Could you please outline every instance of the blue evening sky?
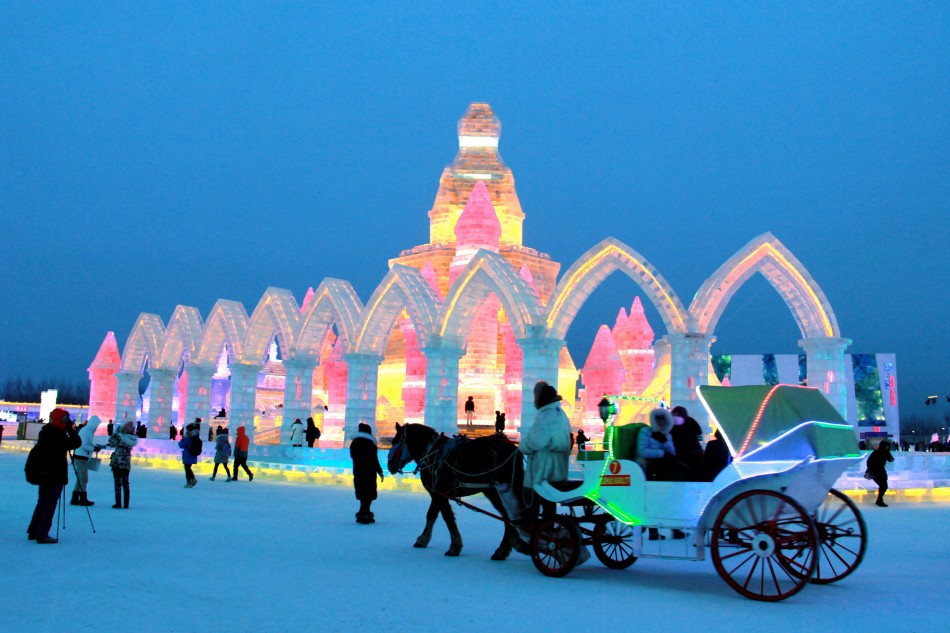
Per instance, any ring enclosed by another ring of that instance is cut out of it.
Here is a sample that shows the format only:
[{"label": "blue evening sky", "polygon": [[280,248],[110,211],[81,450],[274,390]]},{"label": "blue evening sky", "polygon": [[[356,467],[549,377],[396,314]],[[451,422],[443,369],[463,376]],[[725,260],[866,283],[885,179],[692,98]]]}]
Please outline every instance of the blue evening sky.
[{"label": "blue evening sky", "polygon": [[[471,101],[489,101],[503,122],[501,154],[514,171],[526,218],[523,241],[567,265],[602,238],[613,235],[648,257],[687,303],[704,279],[751,238],[770,230],[799,258],[826,292],[853,352],[896,352],[902,412],[918,412],[929,394],[948,394],[948,223],[950,204],[950,3],[887,3],[465,3],[7,2],[0,3],[0,205],[4,236],[0,272],[0,380],[16,375],[81,380],[106,331],[115,330],[121,348],[140,311],[169,317],[177,304],[197,306],[205,316],[218,298],[239,300],[251,311],[268,285],[291,289],[298,298],[326,276],[349,279],[365,302],[400,250],[428,241],[428,217],[441,171],[457,152],[456,122]],[[720,323],[715,353],[797,353],[798,330],[779,296],[758,275],[738,293]],[[632,282],[615,274],[589,301],[568,336],[576,362],[582,365],[599,322],[610,322],[638,291]],[[661,324],[653,307],[647,309],[656,330]]]}]

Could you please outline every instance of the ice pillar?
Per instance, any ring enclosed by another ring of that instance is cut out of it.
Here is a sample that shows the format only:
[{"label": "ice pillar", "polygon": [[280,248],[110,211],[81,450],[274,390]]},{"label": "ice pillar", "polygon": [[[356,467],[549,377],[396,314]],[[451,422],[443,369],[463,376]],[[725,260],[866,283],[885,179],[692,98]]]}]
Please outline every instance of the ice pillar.
[{"label": "ice pillar", "polygon": [[713,337],[704,333],[668,333],[665,338],[669,341],[671,352],[671,361],[670,406],[684,406],[692,417],[697,420],[705,433],[709,433],[708,417],[704,408],[699,401],[695,390],[697,386],[708,384],[709,350]]},{"label": "ice pillar", "polygon": [[261,367],[256,364],[247,364],[235,363],[230,366],[231,376],[231,408],[229,414],[229,427],[235,429],[241,426],[245,426],[247,436],[253,441],[257,380]]},{"label": "ice pillar", "polygon": [[148,423],[149,432],[153,437],[158,437],[158,433],[168,430],[172,418],[174,390],[176,370],[154,369],[150,373],[151,377],[150,388],[150,397]]},{"label": "ice pillar", "polygon": [[452,347],[431,347],[424,350],[426,359],[425,412],[425,424],[439,431],[449,434],[458,432],[458,423],[457,406],[459,382],[459,361],[464,353],[463,349]]},{"label": "ice pillar", "polygon": [[116,376],[121,366],[120,356],[114,334],[111,330],[106,336],[93,362],[88,369],[90,383],[89,416],[98,416],[104,421],[115,418],[116,412],[117,380]]},{"label": "ice pillar", "polygon": [[820,389],[825,396],[847,421],[847,413],[846,378],[844,358],[844,351],[851,343],[851,339],[831,337],[814,337],[799,340],[799,346],[806,352],[807,374],[807,382],[808,386]]},{"label": "ice pillar", "polygon": [[565,345],[563,340],[538,337],[530,337],[518,341],[523,356],[522,363],[522,401],[520,425],[519,430],[523,437],[533,422],[536,412],[534,404],[534,387],[538,381],[544,381],[551,385],[556,387],[557,383],[560,349]]},{"label": "ice pillar", "polygon": [[140,372],[134,371],[121,371],[116,374],[117,382],[116,411],[115,420],[116,424],[120,424],[126,421],[136,421],[136,414],[138,399],[138,384],[141,377]]},{"label": "ice pillar", "polygon": [[383,357],[375,354],[351,353],[343,355],[348,367],[347,382],[347,395],[344,428],[344,440],[350,440],[356,432],[359,423],[367,423],[375,430],[377,386],[379,366]]},{"label": "ice pillar", "polygon": [[284,421],[282,432],[282,443],[290,444],[290,425],[296,419],[300,419],[306,427],[305,421],[311,414],[311,405],[313,376],[315,365],[313,361],[301,359],[292,359],[283,361],[286,374],[283,409]]},{"label": "ice pillar", "polygon": [[207,423],[210,413],[210,402],[212,379],[214,368],[195,365],[190,365],[186,371],[188,377],[187,382],[187,392],[184,411],[179,420],[183,425],[193,422],[195,418],[200,418]]}]

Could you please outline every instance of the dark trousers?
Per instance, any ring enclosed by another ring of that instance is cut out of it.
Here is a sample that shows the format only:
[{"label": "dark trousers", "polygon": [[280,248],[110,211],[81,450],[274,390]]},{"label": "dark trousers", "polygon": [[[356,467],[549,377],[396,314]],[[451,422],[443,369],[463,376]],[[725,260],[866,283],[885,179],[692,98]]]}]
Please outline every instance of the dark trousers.
[{"label": "dark trousers", "polygon": [[888,478],[886,472],[882,475],[876,475],[873,480],[879,487],[877,502],[883,501],[884,495],[888,489]]},{"label": "dark trousers", "polygon": [[236,454],[234,458],[234,473],[233,478],[236,480],[239,472],[239,467],[242,467],[249,477],[253,477],[252,473],[249,469],[247,465],[247,455],[246,453],[242,456]]},{"label": "dark trousers", "polygon": [[190,483],[191,482],[196,480],[192,468],[192,464],[184,464],[184,469],[186,477],[186,482]]},{"label": "dark trousers", "polygon": [[28,535],[38,539],[41,539],[49,535],[57,505],[63,490],[65,484],[41,484],[38,488],[38,500],[30,523],[28,529]]},{"label": "dark trousers", "polygon": [[223,467],[229,479],[232,476],[227,463],[215,463],[214,465],[212,477],[216,476],[219,466],[223,466]]},{"label": "dark trousers", "polygon": [[114,490],[116,505],[120,505],[122,491],[125,496],[124,507],[129,508],[130,488],[129,481],[130,469],[113,468]]}]

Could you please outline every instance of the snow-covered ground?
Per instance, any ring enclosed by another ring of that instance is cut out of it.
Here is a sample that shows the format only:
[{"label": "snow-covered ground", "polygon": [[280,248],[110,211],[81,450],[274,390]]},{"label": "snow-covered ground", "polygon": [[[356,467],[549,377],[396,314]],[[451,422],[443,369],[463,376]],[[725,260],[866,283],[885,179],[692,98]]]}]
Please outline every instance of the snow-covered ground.
[{"label": "snow-covered ground", "polygon": [[98,532],[93,535],[84,509],[70,506],[60,545],[40,546],[26,540],[25,532],[35,501],[36,488],[25,483],[22,472],[25,454],[0,451],[0,557],[2,561],[0,631],[142,631],[179,632],[362,631],[409,632],[599,631],[780,632],[852,631],[925,632],[945,629],[945,603],[950,587],[950,553],[944,533],[950,521],[950,505],[903,503],[885,509],[862,505],[871,538],[865,562],[853,575],[832,586],[810,586],[781,604],[759,603],[739,596],[718,577],[711,562],[641,560],[623,572],[606,569],[594,558],[561,580],[541,576],[528,558],[514,553],[506,563],[488,560],[501,537],[501,524],[463,508],[456,509],[466,546],[460,558],[444,558],[449,536],[440,522],[428,550],[410,547],[423,525],[427,495],[385,491],[374,505],[376,525],[355,524],[356,501],[350,489],[258,481],[229,483],[201,478],[196,489],[183,489],[184,475],[165,470],[140,468],[132,471],[132,509],[112,510],[112,482],[109,470],[91,474],[90,497],[98,502],[91,512]]}]

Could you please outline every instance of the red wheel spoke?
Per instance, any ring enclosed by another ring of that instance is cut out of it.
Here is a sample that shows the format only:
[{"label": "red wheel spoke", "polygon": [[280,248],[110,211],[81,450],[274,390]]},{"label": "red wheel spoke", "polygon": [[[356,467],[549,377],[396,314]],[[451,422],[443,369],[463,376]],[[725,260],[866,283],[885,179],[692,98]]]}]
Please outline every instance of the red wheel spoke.
[{"label": "red wheel spoke", "polygon": [[753,554],[756,559],[753,562],[752,568],[751,568],[749,573],[743,586],[744,589],[748,589],[748,585],[751,580],[758,565],[760,559]]}]

